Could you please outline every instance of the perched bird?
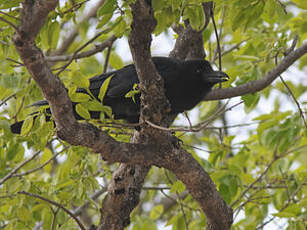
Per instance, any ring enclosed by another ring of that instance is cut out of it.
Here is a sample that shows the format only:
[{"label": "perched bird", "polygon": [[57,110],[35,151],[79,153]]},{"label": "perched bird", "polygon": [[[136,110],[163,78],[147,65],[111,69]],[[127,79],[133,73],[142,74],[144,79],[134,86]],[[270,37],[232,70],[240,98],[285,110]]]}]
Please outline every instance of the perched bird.
[{"label": "perched bird", "polygon": [[[170,103],[172,114],[177,114],[193,108],[200,102],[216,83],[224,82],[229,78],[227,74],[221,71],[214,71],[208,61],[200,59],[186,60],[182,60],[166,57],[153,57],[152,60],[158,72],[164,81],[165,94]],[[118,70],[96,76],[90,79],[89,89],[92,95],[98,100],[98,96],[102,85],[107,79],[111,77],[107,90],[102,102],[103,104],[112,108],[112,113],[115,119],[121,119],[125,120],[129,123],[138,123],[140,114],[140,93],[137,93],[133,98],[125,96],[139,81],[134,64],[130,64]],[[11,124],[11,132],[20,134],[23,121]],[[96,119],[100,119],[100,112],[96,111],[90,111],[91,118]],[[46,99],[33,104],[33,106],[39,106],[48,105]],[[84,119],[74,110],[77,103],[73,102],[74,114],[77,120]],[[86,89],[78,88],[77,93],[88,93]],[[50,113],[50,109],[47,109],[47,113]],[[50,121],[50,116],[46,118]]]}]

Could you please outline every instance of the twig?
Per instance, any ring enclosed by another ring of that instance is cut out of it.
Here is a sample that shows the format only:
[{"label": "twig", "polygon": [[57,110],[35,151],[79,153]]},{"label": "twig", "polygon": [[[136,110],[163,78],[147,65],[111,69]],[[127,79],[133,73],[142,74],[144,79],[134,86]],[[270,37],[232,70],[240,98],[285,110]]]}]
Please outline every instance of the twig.
[{"label": "twig", "polygon": [[[287,208],[291,203],[291,199],[293,199],[302,188],[305,184],[307,181],[306,177],[304,180],[297,188],[292,194],[290,198],[288,199],[286,204],[278,211],[281,212]],[[258,230],[263,229],[264,226],[272,221],[277,217],[275,216],[274,216],[267,221],[263,223],[255,229]]]},{"label": "twig", "polygon": [[[266,168],[259,176],[256,180],[249,185],[248,186],[241,194],[231,205],[231,207],[232,207],[241,200],[242,197],[252,188],[253,188],[256,183],[260,181],[270,168],[275,161],[294,151],[296,151],[298,150],[306,147],[306,145],[290,150],[289,149],[291,145],[289,143],[287,150],[282,153],[278,155],[277,154],[278,144],[276,147],[274,151],[273,158],[269,163]],[[301,138],[299,137],[294,139],[294,142],[298,141]]]},{"label": "twig", "polygon": [[23,162],[19,165],[3,178],[0,181],[0,185],[1,185],[7,180],[13,176],[16,172],[26,164],[32,160],[37,156],[39,155],[41,151],[37,151],[34,155],[33,153],[33,156]]},{"label": "twig", "polygon": [[69,60],[62,68],[62,69],[57,72],[56,75],[58,75],[66,69],[72,62],[78,53],[87,46],[94,41],[100,36],[105,33],[105,32],[109,30],[107,29],[102,31],[97,34],[87,42],[75,51]]},{"label": "twig", "polygon": [[[25,97],[24,95],[21,100],[20,106],[19,107],[16,112],[16,113],[12,118],[12,119],[17,120],[17,117],[18,115],[21,111],[24,105]],[[28,80],[31,81],[31,78]]]},{"label": "twig", "polygon": [[6,98],[1,102],[0,107],[6,103],[7,101],[16,96],[17,93],[15,93],[11,95]]},{"label": "twig", "polygon": [[91,0],[85,0],[81,2],[73,5],[72,7],[67,10],[61,13],[64,14],[78,10],[83,4]]},{"label": "twig", "polygon": [[[220,39],[218,34],[215,21],[214,16],[214,11],[212,6],[211,11],[212,11],[211,13],[211,17],[214,29],[217,42],[217,49],[219,56],[219,70],[222,71],[221,55],[221,50],[220,43],[219,39]],[[219,88],[221,88],[221,82],[219,85]]]},{"label": "twig", "polygon": [[187,111],[184,111],[184,114],[189,124],[190,129],[192,129],[193,126],[190,119],[189,118]]},{"label": "twig", "polygon": [[[181,199],[179,195],[178,191],[175,192],[177,198],[176,201],[178,201],[180,208],[181,211],[184,219],[185,225],[185,229],[187,230],[189,229],[187,220],[186,215],[183,208],[183,202],[182,204]],[[167,179],[170,184],[173,184],[173,182],[169,176],[166,170],[164,170],[165,174]],[[163,189],[161,192],[164,194],[164,193]]]},{"label": "twig", "polygon": [[20,194],[29,196],[34,197],[47,202],[63,210],[64,211],[76,221],[80,228],[80,229],[85,230],[87,230],[86,229],[77,217],[69,210],[62,205],[54,201],[48,199],[42,196],[32,193],[30,193],[25,191],[21,191],[17,193]]},{"label": "twig", "polygon": [[0,16],[0,20],[4,21],[6,23],[10,26],[14,28],[17,33],[19,33],[19,31],[16,25],[15,25],[9,21],[1,17]]},{"label": "twig", "polygon": [[184,219],[185,225],[185,229],[188,230],[189,228],[187,219],[183,206],[183,204],[178,192],[176,190],[176,194],[180,208],[181,211]]},{"label": "twig", "polygon": [[[245,42],[249,40],[250,39],[246,39],[240,42],[235,45],[234,45],[230,48],[222,52],[221,55],[222,57],[236,49],[237,49]],[[208,59],[212,61],[209,61],[212,63],[216,61],[217,57],[215,54],[214,56],[211,60],[210,58]]]},{"label": "twig", "polygon": [[20,19],[16,17],[2,11],[0,11],[0,14],[2,14],[9,17],[14,19],[20,21]]},{"label": "twig", "polygon": [[188,145],[183,143],[182,145],[187,147],[194,148],[194,149],[208,153],[212,153],[215,151],[206,150],[202,148],[197,147],[192,145]]},{"label": "twig", "polygon": [[144,190],[169,190],[172,188],[168,187],[157,187],[149,186],[145,186],[141,188]]},{"label": "twig", "polygon": [[[253,181],[241,194],[230,206],[232,207],[238,203],[253,186],[263,178],[263,177],[268,171],[275,161],[279,159],[281,157],[275,155],[269,164],[268,164],[266,168],[258,177],[258,178]],[[276,149],[275,151],[277,151]]]},{"label": "twig", "polygon": [[227,104],[226,104],[220,108],[218,110],[215,114],[208,118],[207,120],[189,128],[168,128],[157,125],[147,120],[145,122],[151,126],[153,127],[161,130],[175,132],[175,131],[190,132],[198,132],[206,128],[215,118],[239,105],[243,103],[243,101],[240,101],[240,102],[230,107],[225,109],[225,108]]},{"label": "twig", "polygon": [[307,124],[305,119],[304,112],[303,112],[299,103],[295,97],[292,91],[284,80],[281,75],[279,77],[284,85],[287,89],[291,96],[297,106],[301,117],[306,128],[307,128]]},{"label": "twig", "polygon": [[[284,80],[280,74],[279,77],[284,85],[287,89],[291,96],[297,106],[301,117],[306,128],[307,128],[307,125],[304,114],[299,103],[295,97],[292,91],[285,81]],[[295,48],[298,38],[298,36],[296,35],[293,40],[291,47],[283,54],[286,55],[287,55],[292,52]],[[275,64],[277,67],[278,63],[278,62],[277,58],[278,52],[275,57]]]},{"label": "twig", "polygon": [[15,60],[10,58],[6,58],[6,60],[10,61],[17,64],[21,66],[24,66],[24,64]]},{"label": "twig", "polygon": [[279,0],[274,0],[276,1],[280,4],[283,9],[285,14],[289,14],[288,13],[286,10],[286,5]]},{"label": "twig", "polygon": [[[82,209],[83,210],[89,206],[90,202],[88,201],[86,201],[83,205],[75,209],[71,212],[76,216],[78,216],[82,213]],[[107,191],[107,186],[104,187],[96,192],[92,195],[91,194],[90,199],[95,200],[101,195],[105,192]]]},{"label": "twig", "polygon": [[298,39],[298,35],[296,34],[293,39],[291,46],[284,52],[285,57],[286,56],[294,50],[296,46]]},{"label": "twig", "polygon": [[53,214],[52,222],[51,226],[51,230],[54,230],[55,228],[56,217],[59,210],[60,210],[59,206],[56,210],[52,210],[54,209],[51,207],[50,208]]},{"label": "twig", "polygon": [[65,147],[64,149],[57,153],[52,156],[51,158],[41,165],[35,168],[22,173],[12,175],[12,177],[19,177],[31,174],[32,173],[41,169],[48,164],[60,154],[66,150],[67,150],[68,147]]},{"label": "twig", "polygon": [[99,121],[96,122],[98,123],[100,127],[104,127],[117,128],[122,128],[135,129],[135,127],[137,127],[143,124],[141,123],[143,122],[135,123],[124,123],[110,122],[106,123]]},{"label": "twig", "polygon": [[225,129],[233,128],[242,127],[256,125],[260,123],[261,122],[251,122],[253,123],[238,124],[232,125],[222,126],[216,127],[218,126],[209,126],[205,128],[207,129],[223,129],[227,128]]},{"label": "twig", "polygon": [[112,44],[111,44],[108,48],[105,60],[104,68],[103,73],[106,73],[107,71],[108,63],[109,65],[109,60],[111,52]]},{"label": "twig", "polygon": [[272,69],[264,75],[261,79],[249,81],[250,82],[234,87],[229,87],[221,89],[217,89],[213,90],[207,94],[204,99],[206,101],[222,99],[230,98],[247,94],[251,94],[262,90],[270,84],[282,73],[287,70],[289,66],[291,66],[294,62],[307,53],[307,41],[298,48],[291,52],[286,56],[282,59],[278,66]]},{"label": "twig", "polygon": [[237,207],[235,211],[236,214],[234,215],[236,216],[235,219],[237,216],[243,208],[247,203],[252,202],[258,199],[262,199],[258,197],[253,198],[255,197],[253,196],[255,196],[262,190],[257,190],[255,191],[248,196],[245,193],[246,200]]},{"label": "twig", "polygon": [[100,44],[95,44],[95,48],[91,49],[92,50],[85,51],[74,56],[72,55],[68,55],[50,56],[46,56],[45,59],[46,61],[51,62],[68,61],[72,58],[74,60],[89,57],[97,53],[102,51],[106,48],[110,46],[110,44],[114,42],[117,38],[113,35],[112,36]]},{"label": "twig", "polygon": [[[67,32],[63,38],[63,40],[57,49],[53,52],[52,51],[52,56],[58,55],[62,55],[68,49],[75,39],[77,37],[78,33],[77,25],[75,25],[68,33]],[[81,16],[79,21],[78,19],[78,25],[83,24],[81,23],[85,22],[89,21],[89,19],[96,16],[98,10],[105,0],[98,0],[89,10],[85,15],[83,13]]]}]

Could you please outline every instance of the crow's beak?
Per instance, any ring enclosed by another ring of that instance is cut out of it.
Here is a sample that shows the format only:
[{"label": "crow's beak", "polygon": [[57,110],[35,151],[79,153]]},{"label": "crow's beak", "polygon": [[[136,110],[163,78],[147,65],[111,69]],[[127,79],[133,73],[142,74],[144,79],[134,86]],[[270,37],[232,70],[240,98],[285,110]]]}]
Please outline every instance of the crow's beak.
[{"label": "crow's beak", "polygon": [[214,71],[210,73],[206,73],[205,76],[207,82],[214,83],[214,84],[226,81],[228,81],[229,77],[225,72],[219,71]]}]

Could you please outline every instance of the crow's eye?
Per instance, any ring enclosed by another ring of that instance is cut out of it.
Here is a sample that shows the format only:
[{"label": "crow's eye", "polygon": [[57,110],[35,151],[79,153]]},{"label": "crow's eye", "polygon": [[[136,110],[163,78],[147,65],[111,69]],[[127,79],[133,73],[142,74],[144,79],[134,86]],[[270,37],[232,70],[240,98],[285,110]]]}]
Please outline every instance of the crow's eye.
[{"label": "crow's eye", "polygon": [[202,72],[201,69],[197,69],[196,72],[197,73],[201,73]]}]

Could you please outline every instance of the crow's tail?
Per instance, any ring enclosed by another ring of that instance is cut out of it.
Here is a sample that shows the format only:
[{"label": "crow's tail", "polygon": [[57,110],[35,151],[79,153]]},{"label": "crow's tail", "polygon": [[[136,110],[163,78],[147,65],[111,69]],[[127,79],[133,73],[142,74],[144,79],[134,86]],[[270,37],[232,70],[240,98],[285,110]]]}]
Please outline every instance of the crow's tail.
[{"label": "crow's tail", "polygon": [[[24,122],[25,121],[20,121],[15,123],[10,126],[11,132],[15,134],[20,134],[21,132],[22,126]],[[41,100],[39,101],[38,101],[28,106],[29,107],[39,107],[43,106],[48,105],[48,102],[45,100]],[[33,118],[33,120],[34,122],[37,117],[37,115],[34,114],[38,114],[38,112],[35,112],[30,115],[35,115]],[[50,116],[46,116],[46,121],[50,121]],[[46,109],[48,110],[47,113],[49,112],[50,114],[50,109]]]}]

